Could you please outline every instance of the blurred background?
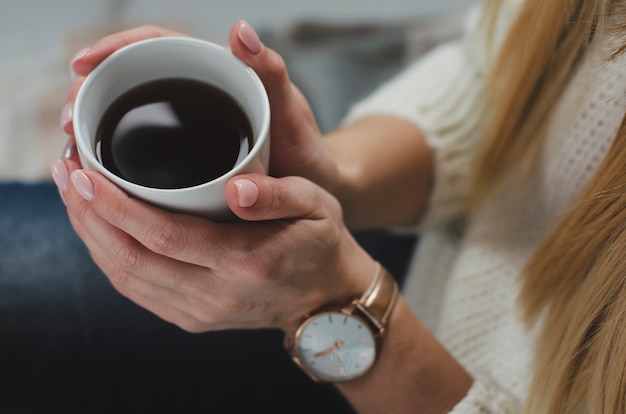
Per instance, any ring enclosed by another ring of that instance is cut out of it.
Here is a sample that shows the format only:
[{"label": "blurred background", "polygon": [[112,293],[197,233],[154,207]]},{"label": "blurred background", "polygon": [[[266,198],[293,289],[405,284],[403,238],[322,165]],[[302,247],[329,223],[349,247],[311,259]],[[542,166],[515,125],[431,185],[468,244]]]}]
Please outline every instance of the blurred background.
[{"label": "blurred background", "polygon": [[[397,50],[400,38],[410,34],[409,30],[397,31],[414,22],[465,10],[473,2],[466,0],[319,0],[314,1],[268,0],[25,0],[16,1],[0,0],[0,180],[40,180],[48,177],[48,163],[63,149],[65,138],[58,127],[58,117],[70,82],[68,64],[74,53],[106,34],[141,24],[155,24],[177,29],[202,38],[223,43],[230,27],[237,19],[243,18],[250,22],[269,44],[280,37],[285,54],[295,55],[292,63],[303,83],[309,81],[309,73],[317,74],[324,70],[323,78],[328,78],[328,68],[313,67],[320,56],[298,54],[298,46],[311,46],[311,36],[317,36],[316,48],[317,52],[334,43],[328,41],[331,36],[361,38],[375,27],[395,28],[392,41],[387,50]],[[332,127],[345,107],[319,103],[319,115],[328,128]],[[284,38],[295,30],[308,39],[307,45],[297,44],[303,39]],[[338,90],[333,83],[318,82],[314,89]],[[321,30],[320,25],[332,26],[334,30]],[[331,96],[324,97],[327,101],[336,102]],[[364,32],[363,24],[371,30]]]}]

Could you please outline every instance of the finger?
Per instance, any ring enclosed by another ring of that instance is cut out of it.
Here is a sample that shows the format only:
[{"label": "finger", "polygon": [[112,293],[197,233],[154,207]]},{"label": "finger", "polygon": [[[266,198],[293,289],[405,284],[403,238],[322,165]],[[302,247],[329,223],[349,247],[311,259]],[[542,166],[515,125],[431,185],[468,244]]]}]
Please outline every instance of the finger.
[{"label": "finger", "polygon": [[107,36],[98,41],[88,48],[83,50],[76,55],[71,63],[71,67],[75,73],[81,76],[85,76],[88,74],[107,57],[120,48],[139,41],[152,38],[171,36],[186,36],[182,33],[154,26],[142,26]]},{"label": "finger", "polygon": [[[304,107],[309,108],[304,96],[299,89],[292,84],[283,58],[275,51],[265,46],[251,26],[243,20],[239,20],[231,28],[229,35],[229,42],[232,53],[255,71],[264,85],[274,113],[280,117],[288,117],[297,111],[301,115],[300,109]],[[311,111],[303,111],[308,121],[313,121]]]},{"label": "finger", "polygon": [[68,186],[69,185],[70,175],[74,170],[81,168],[79,158],[77,152],[74,138],[71,136],[61,154],[61,157],[51,163],[50,168],[52,177],[62,197]]},{"label": "finger", "polygon": [[275,178],[267,176],[250,174],[235,177],[227,183],[226,194],[228,205],[235,214],[246,221],[256,221],[299,218],[312,219],[323,219],[333,216],[338,219],[341,215],[341,208],[337,200],[324,190],[304,178],[296,177]]},{"label": "finger", "polygon": [[277,101],[291,97],[291,85],[284,61],[280,55],[263,44],[254,30],[249,24],[242,20],[240,20],[233,25],[229,33],[229,42],[232,53],[255,70],[261,79],[266,88],[271,100]]},{"label": "finger", "polygon": [[249,66],[255,71],[263,83],[269,98],[273,116],[279,120],[278,125],[283,125],[282,120],[292,121],[296,120],[296,124],[289,124],[288,127],[303,128],[309,125],[299,121],[303,115],[308,121],[312,121],[311,111],[302,111],[303,107],[309,108],[303,95],[291,82],[286,65],[280,54],[263,44],[252,27],[244,21],[240,20],[232,26],[229,35],[229,41],[232,53]]},{"label": "finger", "polygon": [[70,68],[77,76],[85,76],[107,57],[119,49],[123,47],[139,41],[154,38],[172,36],[187,36],[184,34],[176,31],[149,25],[144,25],[109,35],[102,38],[90,46],[78,51],[73,57],[70,63]]},{"label": "finger", "polygon": [[[190,295],[186,295],[176,290],[177,286],[171,290],[144,278],[137,278],[135,274],[120,271],[116,262],[111,260],[111,256],[101,249],[89,231],[81,228],[82,224],[76,217],[70,215],[70,220],[76,232],[87,245],[92,246],[90,253],[93,260],[108,278],[112,286],[122,295],[160,317],[190,332],[200,332],[211,330],[254,326],[255,320],[248,320],[243,310],[248,310],[246,306],[241,304],[235,297],[231,297],[232,292],[224,291],[201,295],[198,293],[207,290],[201,288]],[[161,271],[156,274],[166,275],[164,279],[168,279],[167,275]]]},{"label": "finger", "polygon": [[143,202],[130,196],[98,173],[90,170],[77,170],[71,173],[73,187],[78,195],[105,221],[129,235],[154,253],[184,262],[211,268],[217,267],[215,260],[229,250],[231,243],[227,242],[229,235],[216,223],[194,216],[171,213]]},{"label": "finger", "polygon": [[[166,289],[162,298],[163,300],[172,291],[184,296],[201,299],[214,294],[219,289],[214,285],[211,270],[192,264],[180,261],[154,253],[125,232],[107,222],[94,211],[89,204],[76,191],[74,186],[70,186],[65,194],[69,214],[73,223],[81,226],[75,229],[81,238],[89,248],[93,255],[99,257],[101,262],[106,264],[104,271],[114,284],[141,293],[141,288],[148,291],[143,295],[158,299],[156,285]],[[140,279],[156,286],[147,285],[136,279]]]},{"label": "finger", "polygon": [[[68,215],[73,228],[88,248],[94,262],[108,278],[111,284],[119,293],[162,318],[190,332],[201,332],[210,329],[222,329],[231,325],[224,323],[224,315],[237,314],[237,304],[231,300],[225,300],[226,292],[217,291],[206,294],[211,277],[205,269],[201,274],[195,266],[189,266],[191,271],[182,273],[182,278],[175,277],[183,268],[171,268],[167,260],[159,264],[149,272],[150,277],[139,277],[135,272],[137,260],[130,258],[131,270],[120,264],[119,258],[126,264],[128,259],[126,247],[121,250],[114,243],[108,249],[107,234],[117,233],[115,228],[108,228],[102,222],[98,227],[92,224],[99,221],[97,216],[78,218],[69,208]],[[67,196],[71,200],[75,198],[70,191]],[[121,251],[121,257],[115,253]],[[192,284],[198,285],[195,289]]]},{"label": "finger", "polygon": [[70,161],[73,163],[80,164],[80,160],[77,152],[76,145],[76,141],[74,136],[69,136],[65,146],[61,153],[60,160],[66,161]]},{"label": "finger", "polygon": [[72,124],[73,106],[77,94],[86,76],[99,64],[107,57],[118,49],[128,45],[145,39],[168,36],[185,36],[181,33],[154,26],[142,26],[107,36],[98,41],[91,46],[82,50],[75,55],[70,65],[71,69],[79,76],[73,83],[66,99],[66,102],[61,114],[61,127],[68,135],[74,135]]},{"label": "finger", "polygon": [[[175,290],[169,289],[140,277],[119,267],[114,254],[113,259],[101,245],[101,234],[94,235],[89,227],[88,222],[82,221],[70,211],[69,215],[70,221],[75,231],[88,247],[93,261],[104,273],[113,287],[122,295],[139,305],[156,314],[167,321],[175,324],[186,330],[199,332],[207,329],[206,326],[211,324],[201,321],[205,318],[201,312],[206,310],[207,306],[202,306],[200,301],[191,298]],[[168,268],[162,271],[167,272]],[[163,274],[161,271],[156,274]]]},{"label": "finger", "polygon": [[[185,312],[177,309],[164,303],[142,295],[126,288],[125,284],[118,284],[116,281],[109,279],[110,284],[122,295],[141,307],[153,313],[164,320],[191,332],[200,332],[205,329],[199,325],[195,319]],[[94,245],[90,235],[82,225],[83,224],[70,213],[69,216],[71,224],[76,232],[87,245]],[[101,260],[100,256],[93,253],[90,248],[91,256],[95,264],[101,269],[105,269],[107,266]]]},{"label": "finger", "polygon": [[61,116],[61,126],[69,135],[73,135],[71,117],[73,110],[73,103],[85,77],[99,64],[107,57],[118,49],[141,40],[158,37],[171,36],[184,36],[180,33],[154,26],[142,26],[113,34],[105,37],[95,43],[90,47],[84,49],[77,53],[70,64],[71,69],[79,76],[73,83],[66,100]]},{"label": "finger", "polygon": [[319,131],[311,110],[305,98],[299,90],[291,83],[285,63],[281,56],[273,50],[265,46],[249,24],[241,20],[232,26],[229,35],[229,42],[233,54],[253,69],[258,75],[266,89],[272,110],[272,121],[270,127],[270,133],[272,137],[272,154],[282,154],[272,159],[270,169],[272,174],[277,176],[290,175],[293,170],[290,165],[289,160],[294,159],[306,159],[305,152],[310,160],[312,149],[307,139],[319,136]]},{"label": "finger", "polygon": [[60,124],[65,133],[73,137],[74,133],[72,120],[73,122],[74,103],[79,89],[84,81],[84,77],[79,77],[72,83],[63,108],[60,115]]},{"label": "finger", "polygon": [[76,144],[76,139],[72,136],[70,136],[67,141],[66,145],[62,151],[61,156],[57,161],[62,161],[70,173],[75,170],[82,168],[80,159]]}]

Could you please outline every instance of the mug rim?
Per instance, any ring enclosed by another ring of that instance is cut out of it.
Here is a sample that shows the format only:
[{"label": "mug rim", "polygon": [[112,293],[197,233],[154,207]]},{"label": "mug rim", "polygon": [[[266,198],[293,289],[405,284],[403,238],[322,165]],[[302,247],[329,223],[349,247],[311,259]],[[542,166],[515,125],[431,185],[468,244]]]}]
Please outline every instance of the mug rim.
[{"label": "mug rim", "polygon": [[[224,47],[212,42],[196,38],[181,36],[166,36],[156,38],[146,39],[129,44],[117,50],[107,57],[93,70],[87,75],[79,89],[74,104],[74,116],[72,120],[77,149],[80,157],[86,157],[97,170],[110,180],[117,183],[121,183],[130,190],[144,192],[148,191],[156,194],[169,193],[179,193],[191,191],[214,185],[228,180],[242,171],[251,159],[257,157],[264,146],[263,141],[267,140],[269,135],[271,113],[268,95],[260,78],[253,69],[231,53]],[[182,44],[186,46],[190,45],[212,50],[223,55],[226,59],[230,59],[234,65],[239,65],[244,73],[250,78],[260,100],[262,121],[258,130],[254,137],[254,143],[251,149],[244,159],[224,174],[212,180],[192,186],[177,188],[162,188],[146,186],[129,181],[113,173],[98,161],[91,146],[92,137],[84,137],[79,126],[82,103],[94,80],[122,55],[130,51],[154,43]]]}]

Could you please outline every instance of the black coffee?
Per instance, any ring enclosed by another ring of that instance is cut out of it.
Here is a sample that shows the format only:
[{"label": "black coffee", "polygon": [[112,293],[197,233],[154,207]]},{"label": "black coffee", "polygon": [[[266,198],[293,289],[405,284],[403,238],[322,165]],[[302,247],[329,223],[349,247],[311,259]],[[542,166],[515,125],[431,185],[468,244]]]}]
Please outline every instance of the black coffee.
[{"label": "black coffee", "polygon": [[220,89],[202,82],[184,79],[163,79],[142,84],[128,91],[115,100],[105,112],[97,130],[96,141],[96,154],[99,161],[110,171],[128,181],[147,187],[169,189],[189,187],[210,181],[224,174],[247,155],[253,143],[252,127],[247,116],[239,104],[229,95]]}]

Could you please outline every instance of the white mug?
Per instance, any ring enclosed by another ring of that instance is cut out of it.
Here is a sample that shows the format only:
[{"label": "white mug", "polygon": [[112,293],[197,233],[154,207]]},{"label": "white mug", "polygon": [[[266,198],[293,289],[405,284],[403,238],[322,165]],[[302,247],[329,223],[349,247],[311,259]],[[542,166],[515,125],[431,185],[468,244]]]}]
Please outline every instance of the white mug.
[{"label": "white mug", "polygon": [[[77,95],[74,107],[73,124],[79,157],[83,167],[98,171],[129,194],[159,207],[172,211],[199,215],[218,221],[230,220],[234,216],[227,206],[225,198],[225,185],[231,177],[244,173],[267,174],[269,162],[269,143],[270,105],[264,86],[254,71],[223,47],[206,41],[184,37],[164,37],[141,41],[124,47],[111,54],[86,77]],[[162,189],[143,186],[128,181],[114,174],[101,164],[96,155],[96,132],[103,114],[116,98],[133,88],[150,81],[168,78],[183,78],[204,82],[219,88],[226,92],[242,106],[251,123],[253,134],[253,145],[248,154],[225,174],[211,181],[190,187],[173,189]]]}]

